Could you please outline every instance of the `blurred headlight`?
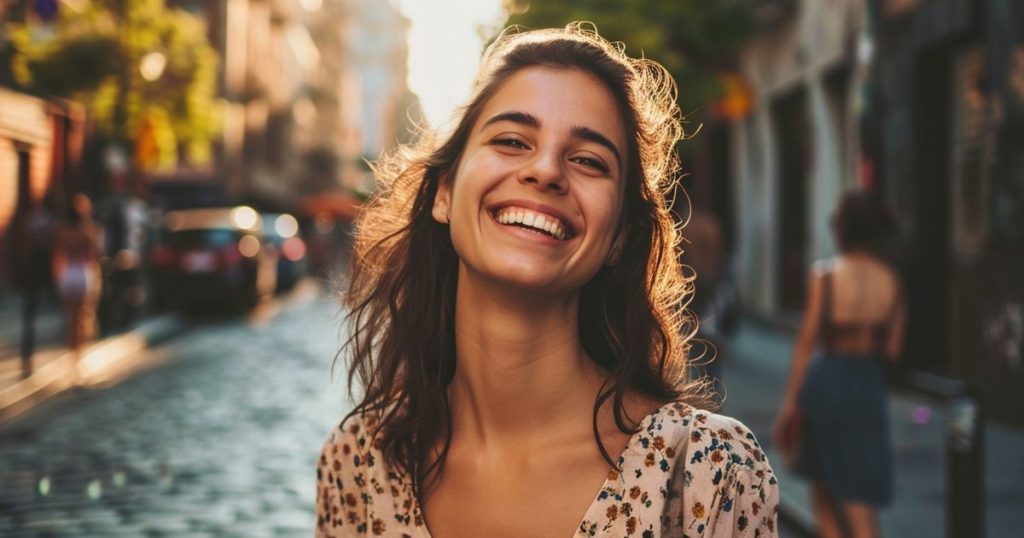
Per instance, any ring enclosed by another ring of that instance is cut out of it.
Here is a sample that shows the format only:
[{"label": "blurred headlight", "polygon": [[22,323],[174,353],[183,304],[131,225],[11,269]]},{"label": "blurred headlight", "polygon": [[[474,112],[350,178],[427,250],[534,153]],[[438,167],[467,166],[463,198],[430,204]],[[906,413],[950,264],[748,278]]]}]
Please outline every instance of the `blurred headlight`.
[{"label": "blurred headlight", "polygon": [[251,229],[258,223],[258,214],[253,208],[246,206],[240,206],[233,209],[231,213],[231,221],[234,226],[239,229]]},{"label": "blurred headlight", "polygon": [[239,253],[246,257],[252,258],[258,254],[261,248],[259,240],[254,236],[250,235],[246,235],[239,240],[238,247]]},{"label": "blurred headlight", "polygon": [[277,234],[284,238],[289,238],[295,236],[298,231],[298,222],[292,215],[286,214],[282,214],[276,218],[274,226]]}]

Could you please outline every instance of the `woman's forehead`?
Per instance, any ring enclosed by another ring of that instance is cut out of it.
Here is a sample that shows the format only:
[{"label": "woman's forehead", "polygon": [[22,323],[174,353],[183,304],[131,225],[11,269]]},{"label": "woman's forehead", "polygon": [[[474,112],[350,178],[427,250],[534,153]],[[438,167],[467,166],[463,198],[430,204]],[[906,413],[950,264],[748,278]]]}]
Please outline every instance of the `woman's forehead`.
[{"label": "woman's forehead", "polygon": [[623,152],[626,147],[625,121],[621,116],[619,104],[611,90],[596,76],[581,69],[573,68],[527,67],[514,73],[500,83],[494,94],[484,106],[473,130],[478,131],[496,117],[507,113],[523,113],[537,120],[541,126],[552,124],[561,127],[584,127],[600,133],[612,140]]}]

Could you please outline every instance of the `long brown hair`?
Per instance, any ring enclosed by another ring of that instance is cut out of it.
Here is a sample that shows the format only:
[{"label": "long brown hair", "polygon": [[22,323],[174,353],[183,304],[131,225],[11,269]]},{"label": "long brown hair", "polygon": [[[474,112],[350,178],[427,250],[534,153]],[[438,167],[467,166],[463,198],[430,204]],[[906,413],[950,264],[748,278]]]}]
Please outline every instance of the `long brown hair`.
[{"label": "long brown hair", "polygon": [[[349,336],[341,352],[349,357],[348,384],[350,393],[357,378],[365,393],[350,415],[369,414],[375,418],[374,444],[380,448],[391,468],[411,474],[417,493],[427,476],[441,474],[451,439],[451,420],[447,389],[456,368],[454,327],[458,261],[447,227],[432,219],[431,208],[440,184],[452,179],[470,134],[485,105],[510,75],[529,67],[579,69],[595,76],[612,91],[627,129],[628,149],[623,226],[626,235],[617,264],[604,266],[580,291],[579,337],[587,354],[611,375],[595,400],[593,422],[595,439],[605,459],[615,467],[597,432],[598,409],[611,398],[616,424],[623,433],[635,433],[626,420],[623,397],[631,389],[661,401],[680,400],[698,406],[710,405],[702,387],[688,381],[686,354],[696,321],[685,308],[692,286],[678,262],[679,232],[667,208],[666,195],[675,189],[679,164],[673,146],[683,135],[674,82],[663,67],[649,60],[628,58],[621,49],[598,36],[594,28],[575,23],[564,29],[503,34],[486,50],[471,99],[452,132],[443,138],[431,133],[379,161],[373,168],[381,186],[357,220],[355,247],[347,296]],[[445,444],[437,457],[432,456],[432,447],[443,438]]]}]

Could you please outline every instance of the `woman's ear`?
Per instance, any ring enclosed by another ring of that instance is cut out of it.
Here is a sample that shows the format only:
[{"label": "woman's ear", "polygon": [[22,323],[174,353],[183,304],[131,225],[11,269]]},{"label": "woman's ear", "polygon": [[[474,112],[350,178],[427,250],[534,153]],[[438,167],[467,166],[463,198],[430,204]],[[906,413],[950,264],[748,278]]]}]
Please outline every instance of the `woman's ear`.
[{"label": "woman's ear", "polygon": [[443,224],[450,224],[450,195],[449,180],[440,177],[438,189],[433,200],[432,212],[432,216],[436,222]]}]

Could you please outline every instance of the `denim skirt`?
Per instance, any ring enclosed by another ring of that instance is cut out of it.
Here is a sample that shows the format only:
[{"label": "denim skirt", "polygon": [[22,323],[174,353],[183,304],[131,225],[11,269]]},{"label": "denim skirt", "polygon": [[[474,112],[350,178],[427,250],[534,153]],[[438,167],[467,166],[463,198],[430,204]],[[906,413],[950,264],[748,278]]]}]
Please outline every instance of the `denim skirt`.
[{"label": "denim skirt", "polygon": [[800,449],[794,467],[798,474],[822,484],[836,500],[858,502],[880,507],[891,501],[893,476],[889,426],[888,400],[883,362],[879,357],[822,353],[816,356],[809,367],[799,394],[798,404],[805,418]]}]

